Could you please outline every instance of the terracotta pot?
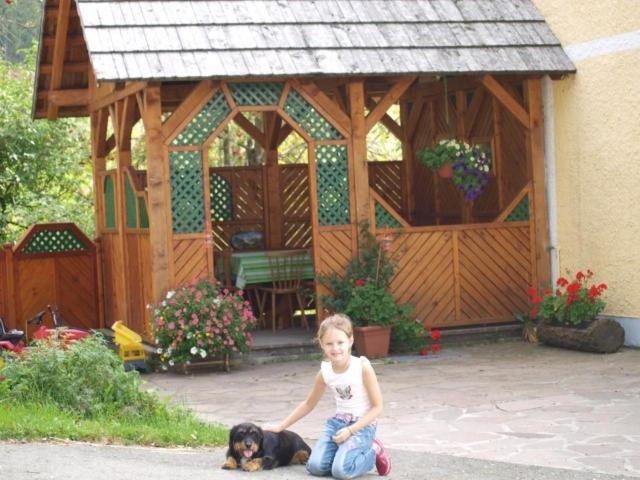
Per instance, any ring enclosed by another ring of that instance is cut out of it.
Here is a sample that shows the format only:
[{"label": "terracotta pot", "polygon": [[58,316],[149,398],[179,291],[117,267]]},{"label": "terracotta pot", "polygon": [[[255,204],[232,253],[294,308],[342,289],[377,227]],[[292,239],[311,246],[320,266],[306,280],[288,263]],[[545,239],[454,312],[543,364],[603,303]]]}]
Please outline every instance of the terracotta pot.
[{"label": "terracotta pot", "polygon": [[391,327],[375,326],[368,326],[366,327],[354,327],[354,343],[358,354],[370,358],[384,356],[388,356],[391,331]]},{"label": "terracotta pot", "polygon": [[452,164],[448,163],[443,165],[437,170],[439,177],[444,178],[452,178],[453,176],[453,169]]}]

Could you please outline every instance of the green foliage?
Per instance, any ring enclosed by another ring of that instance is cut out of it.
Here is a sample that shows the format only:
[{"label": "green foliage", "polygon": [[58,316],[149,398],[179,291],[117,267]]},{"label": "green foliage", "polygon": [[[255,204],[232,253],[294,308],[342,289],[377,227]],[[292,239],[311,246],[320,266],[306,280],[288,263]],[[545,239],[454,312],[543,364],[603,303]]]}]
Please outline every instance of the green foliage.
[{"label": "green foliage", "polygon": [[256,320],[250,307],[241,294],[219,289],[217,284],[206,279],[201,279],[167,293],[166,298],[158,304],[149,306],[153,314],[153,325],[161,361],[171,366],[178,362],[188,362],[200,358],[204,359],[237,352],[248,352],[252,343],[250,331],[256,327]]},{"label": "green foliage", "polygon": [[34,346],[12,361],[8,361],[2,371],[2,375],[6,377],[0,389],[0,402],[22,403],[31,402],[52,405],[62,410],[71,411],[88,418],[103,414],[125,411],[130,414],[145,415],[160,409],[162,405],[156,396],[139,390],[140,382],[138,372],[126,372],[121,361],[115,353],[107,347],[105,340],[98,334],[65,346],[63,341],[55,338],[45,341],[36,342]]},{"label": "green foliage", "polygon": [[587,269],[586,274],[580,271],[575,275],[575,279],[570,280],[571,276],[558,278],[555,292],[550,289],[539,292],[537,288],[531,287],[528,292],[533,306],[530,316],[532,318],[540,318],[546,323],[574,327],[584,327],[591,323],[606,307],[606,303],[602,300],[601,295],[607,288],[606,283],[596,284],[593,279],[594,273]]},{"label": "green foliage", "polygon": [[361,236],[364,240],[358,256],[349,263],[343,277],[333,274],[319,277],[319,281],[323,283],[332,291],[333,295],[324,296],[320,299],[330,310],[348,315],[355,326],[379,325],[392,327],[391,348],[395,351],[417,351],[424,343],[425,330],[420,322],[411,318],[412,308],[410,304],[398,304],[389,290],[389,285],[396,269],[395,261],[387,252],[391,239],[387,238],[380,242],[369,232],[368,224],[364,223],[361,227]]},{"label": "green foliage", "polygon": [[[403,156],[402,151],[402,142],[396,136],[392,134],[382,122],[377,122],[367,135],[367,159],[370,161],[397,161],[402,160]],[[391,105],[387,113],[391,118],[399,124],[400,118],[399,105]]]},{"label": "green foliage", "polygon": [[445,164],[453,163],[462,151],[462,144],[454,140],[441,140],[435,147],[422,149],[417,152],[417,155],[421,162],[428,168],[433,171],[437,170]]},{"label": "green foliage", "polygon": [[31,120],[31,107],[35,51],[32,47],[23,64],[15,65],[0,60],[0,241],[9,241],[17,239],[29,224],[46,222],[71,221],[79,225],[89,236],[93,235],[92,182],[89,161],[89,133],[86,121],[64,119],[53,122],[43,120],[35,121]]},{"label": "green foliage", "polygon": [[20,62],[24,57],[24,49],[29,48],[37,38],[42,14],[43,4],[43,0],[12,0],[12,3],[5,0],[0,3],[0,51],[4,60],[15,62]]}]

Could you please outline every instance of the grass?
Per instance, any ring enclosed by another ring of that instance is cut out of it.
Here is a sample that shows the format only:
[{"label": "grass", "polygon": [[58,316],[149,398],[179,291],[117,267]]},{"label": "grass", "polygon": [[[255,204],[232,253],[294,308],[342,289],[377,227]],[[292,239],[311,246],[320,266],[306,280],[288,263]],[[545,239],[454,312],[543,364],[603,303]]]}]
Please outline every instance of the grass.
[{"label": "grass", "polygon": [[66,440],[164,447],[186,446],[190,447],[226,445],[229,431],[223,426],[205,423],[195,418],[191,412],[180,408],[170,407],[156,414],[138,415],[128,415],[122,411],[111,415],[103,414],[87,419],[51,404],[25,403],[20,405],[0,403],[0,440],[44,441],[49,440]]}]

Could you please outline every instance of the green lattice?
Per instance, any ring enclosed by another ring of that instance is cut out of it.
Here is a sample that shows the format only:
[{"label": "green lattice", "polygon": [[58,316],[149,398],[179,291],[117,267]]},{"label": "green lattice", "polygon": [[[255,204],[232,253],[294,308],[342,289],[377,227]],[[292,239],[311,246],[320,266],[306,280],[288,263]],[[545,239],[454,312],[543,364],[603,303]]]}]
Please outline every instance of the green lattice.
[{"label": "green lattice", "polygon": [[103,183],[104,193],[105,227],[108,229],[112,229],[116,228],[115,201],[115,191],[113,178],[109,175],[104,178],[104,185]]},{"label": "green lattice", "polygon": [[221,90],[215,95],[189,123],[181,133],[176,138],[171,144],[177,146],[190,145],[201,145],[221,123],[231,110]]},{"label": "green lattice", "polygon": [[210,173],[210,191],[211,219],[215,222],[220,222],[233,220],[233,207],[231,185],[227,179],[215,173]]},{"label": "green lattice", "polygon": [[233,83],[229,84],[233,98],[237,105],[242,106],[265,105],[277,105],[284,87],[284,83],[278,83],[270,82],[268,83]]},{"label": "green lattice", "polygon": [[527,194],[513,210],[507,217],[506,221],[510,222],[517,221],[529,221],[529,199]]},{"label": "green lattice", "polygon": [[341,134],[322,116],[295,90],[291,90],[288,95],[284,110],[290,116],[315,140],[335,140],[343,138]]},{"label": "green lattice", "polygon": [[316,149],[317,175],[317,187],[319,224],[324,225],[341,225],[350,223],[349,194],[347,151],[346,145],[319,145]]},{"label": "green lattice", "polygon": [[127,228],[137,228],[137,221],[136,204],[137,204],[135,192],[131,184],[129,177],[125,174],[125,193],[126,215],[126,224]]},{"label": "green lattice", "polygon": [[376,228],[398,228],[402,226],[386,209],[386,208],[376,201],[375,206],[375,210]]},{"label": "green lattice", "polygon": [[21,252],[34,254],[39,253],[57,253],[77,251],[82,251],[87,249],[86,245],[77,237],[73,231],[67,230],[43,230],[36,233],[22,249]]},{"label": "green lattice", "polygon": [[139,227],[142,228],[149,228],[149,221],[147,209],[146,204],[146,202],[144,198],[138,198],[138,204],[140,223]]},{"label": "green lattice", "polygon": [[200,151],[180,151],[170,153],[170,171],[173,233],[191,233],[204,231],[204,195],[202,173],[202,163]]}]

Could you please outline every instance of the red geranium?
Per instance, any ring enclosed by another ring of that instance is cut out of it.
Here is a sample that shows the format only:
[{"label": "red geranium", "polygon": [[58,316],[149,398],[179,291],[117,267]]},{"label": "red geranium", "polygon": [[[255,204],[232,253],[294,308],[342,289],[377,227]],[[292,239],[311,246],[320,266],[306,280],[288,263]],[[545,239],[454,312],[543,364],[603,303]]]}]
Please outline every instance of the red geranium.
[{"label": "red geranium", "polygon": [[427,348],[423,348],[419,351],[419,355],[424,356],[428,355],[429,351],[429,349]]},{"label": "red geranium", "polygon": [[559,277],[556,283],[557,285],[561,287],[565,286],[569,284],[569,282],[566,278],[562,277]]},{"label": "red geranium", "polygon": [[441,337],[441,332],[438,330],[432,330],[430,333],[431,338],[435,341],[439,341]]},{"label": "red geranium", "polygon": [[355,280],[354,284],[356,285],[354,286],[358,286],[360,287],[365,286],[366,282],[364,280],[360,279],[356,280]]},{"label": "red geranium", "polygon": [[436,343],[431,346],[431,349],[433,353],[437,353],[441,351],[441,347],[440,344]]},{"label": "red geranium", "polygon": [[576,294],[580,288],[582,286],[578,283],[574,282],[567,286],[567,292],[572,295]]}]

